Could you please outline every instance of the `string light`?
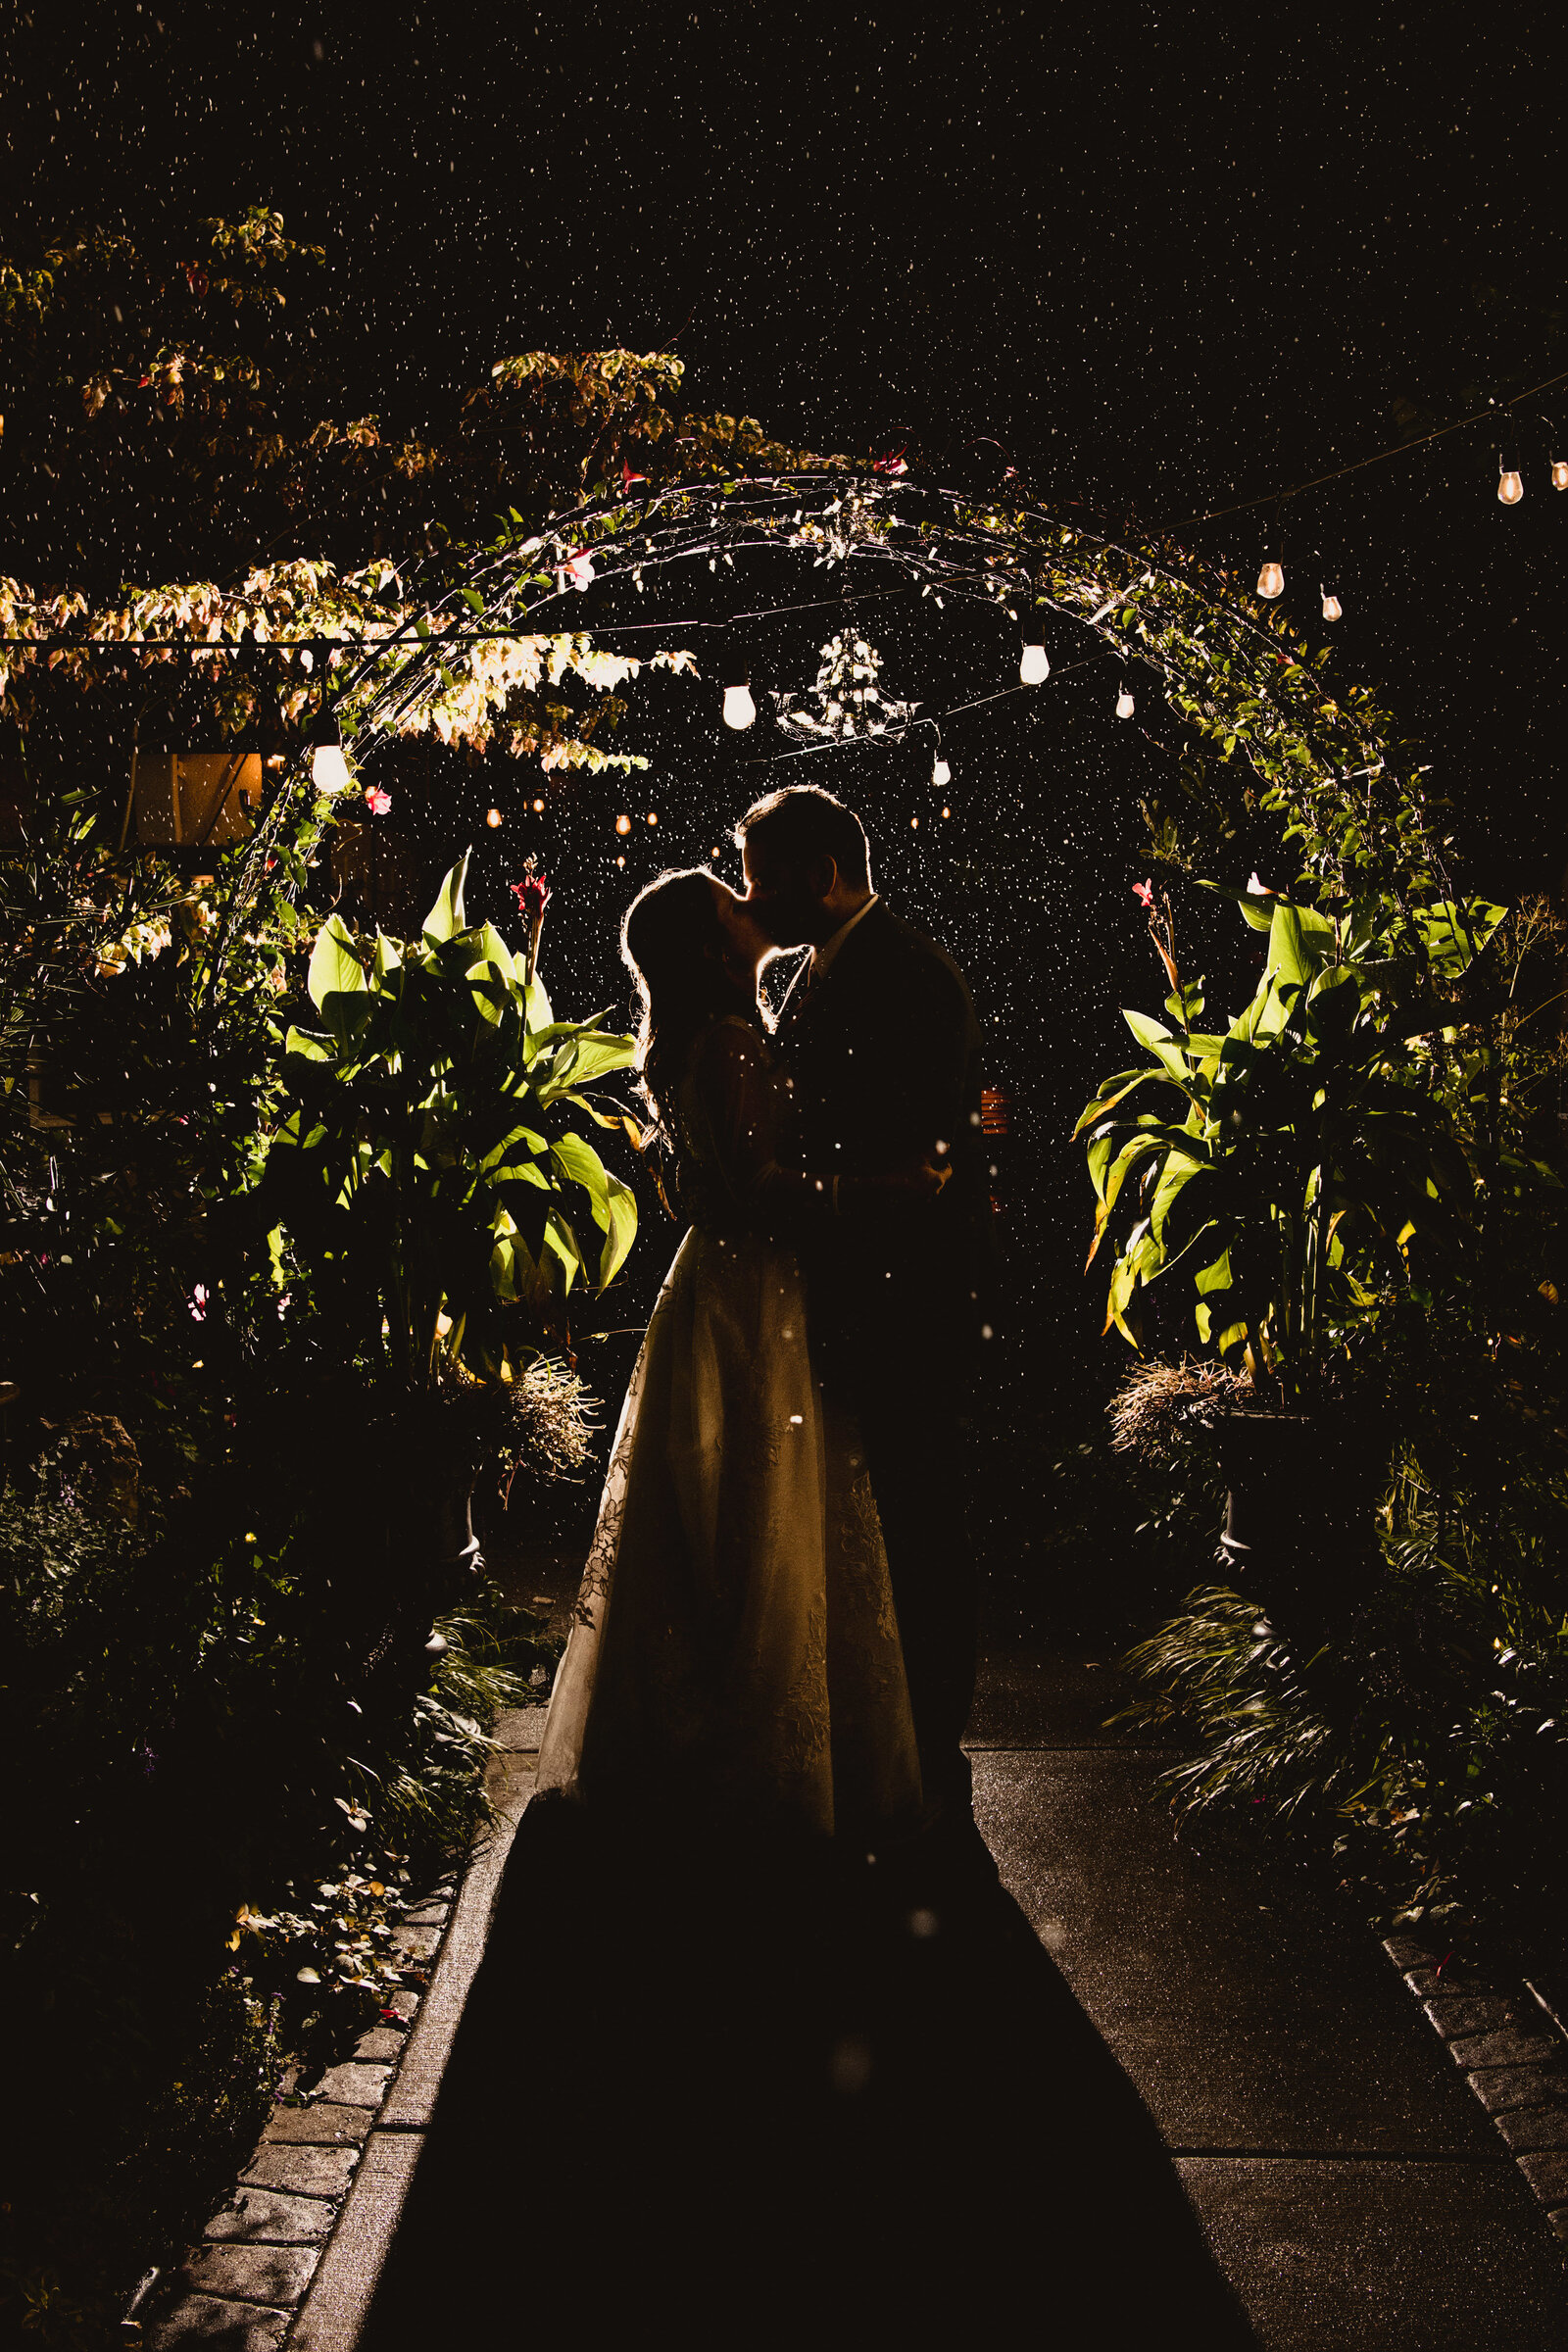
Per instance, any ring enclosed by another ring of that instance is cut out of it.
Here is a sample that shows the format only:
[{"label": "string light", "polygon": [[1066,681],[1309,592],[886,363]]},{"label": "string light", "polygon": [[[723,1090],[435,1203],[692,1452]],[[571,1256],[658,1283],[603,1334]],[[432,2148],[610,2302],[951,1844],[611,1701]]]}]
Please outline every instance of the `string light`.
[{"label": "string light", "polygon": [[503,821],[502,813],[497,808],[493,807],[486,811],[486,824],[493,829],[500,827]]},{"label": "string light", "polygon": [[1552,486],[1558,490],[1568,490],[1568,461],[1558,458],[1550,462],[1550,478]]},{"label": "string light", "polygon": [[1337,594],[1320,585],[1321,608],[1323,620],[1331,622],[1336,621],[1343,616],[1343,608]]},{"label": "string light", "polygon": [[658,825],[659,819],[656,811],[649,811],[646,820],[650,827],[654,827]]},{"label": "string light", "polygon": [[1271,556],[1265,555],[1256,583],[1258,595],[1269,600],[1277,599],[1284,592],[1285,578],[1282,564]]},{"label": "string light", "polygon": [[1041,623],[1035,615],[1029,614],[1022,623],[1022,642],[1019,668],[1020,682],[1026,685],[1040,684],[1049,676],[1050,662],[1044,643]]},{"label": "string light", "polygon": [[932,784],[938,788],[945,788],[951,781],[951,766],[943,755],[939,750],[934,760],[932,774]]},{"label": "string light", "polygon": [[352,779],[341,746],[341,734],[338,721],[333,711],[322,710],[311,727],[310,740],[312,747],[312,778],[317,790],[325,796],[332,797],[351,789]]},{"label": "string light", "polygon": [[1135,707],[1134,697],[1129,689],[1123,683],[1115,707],[1115,713],[1118,718],[1124,719],[1133,715]]},{"label": "string light", "polygon": [[1517,505],[1524,497],[1524,487],[1521,475],[1517,468],[1506,464],[1503,455],[1499,453],[1499,476],[1497,490],[1497,499],[1507,506]]},{"label": "string light", "polygon": [[531,807],[535,813],[543,813],[546,805],[543,797],[536,797],[532,802]]},{"label": "string light", "polygon": [[952,811],[950,807],[944,806],[940,812],[943,819],[950,819]]},{"label": "string light", "polygon": [[629,834],[631,829],[631,820],[629,814],[622,813],[616,816],[615,825],[615,830],[618,835],[624,836]]},{"label": "string light", "polygon": [[725,648],[721,667],[721,682],[723,686],[722,719],[725,725],[737,731],[747,729],[756,721],[757,710],[750,688],[749,664],[743,651],[732,643]]}]

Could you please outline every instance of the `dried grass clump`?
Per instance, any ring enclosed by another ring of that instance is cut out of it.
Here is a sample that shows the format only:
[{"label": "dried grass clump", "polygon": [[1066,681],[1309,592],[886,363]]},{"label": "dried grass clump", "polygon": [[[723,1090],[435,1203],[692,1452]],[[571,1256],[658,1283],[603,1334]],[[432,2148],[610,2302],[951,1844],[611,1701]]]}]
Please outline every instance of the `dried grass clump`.
[{"label": "dried grass clump", "polygon": [[1152,1462],[1167,1462],[1179,1441],[1212,1427],[1251,1387],[1248,1378],[1216,1361],[1184,1359],[1179,1365],[1153,1358],[1140,1361],[1117,1390],[1108,1406],[1113,1448],[1133,1452]]},{"label": "dried grass clump", "polygon": [[570,1366],[562,1358],[540,1357],[505,1389],[505,1433],[502,1446],[514,1477],[518,1470],[544,1480],[558,1480],[579,1476],[590,1462],[593,1442],[600,1425],[595,1417],[598,1401]]}]

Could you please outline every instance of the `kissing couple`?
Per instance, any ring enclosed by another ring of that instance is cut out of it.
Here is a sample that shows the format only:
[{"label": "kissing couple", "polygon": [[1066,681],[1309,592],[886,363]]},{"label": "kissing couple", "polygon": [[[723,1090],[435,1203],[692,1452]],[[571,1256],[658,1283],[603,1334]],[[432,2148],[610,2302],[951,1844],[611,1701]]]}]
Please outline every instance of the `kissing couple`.
[{"label": "kissing couple", "polygon": [[[537,1785],[610,1818],[896,1848],[921,1832],[972,1840],[968,1762],[960,1747],[976,1671],[976,1582],[962,1511],[962,1406],[982,1337],[990,1265],[990,1202],[980,1110],[980,1034],[966,981],[950,956],[896,915],[872,887],[867,838],[858,814],[826,792],[806,786],[767,795],[736,826],[747,887],[742,898],[703,868],[664,874],[626,912],[621,949],[640,995],[640,1085],[675,1181],[669,1195],[686,1229],[652,1316],[620,1417],[571,1633],[553,1688]],[[775,1020],[759,1001],[762,964],[787,948],[808,948]]]}]

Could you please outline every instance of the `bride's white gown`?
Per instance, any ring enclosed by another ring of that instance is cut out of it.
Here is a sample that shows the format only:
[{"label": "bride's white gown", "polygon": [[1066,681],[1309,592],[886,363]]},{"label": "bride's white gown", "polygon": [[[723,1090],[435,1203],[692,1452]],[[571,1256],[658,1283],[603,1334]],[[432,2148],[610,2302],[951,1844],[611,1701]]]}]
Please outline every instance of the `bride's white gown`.
[{"label": "bride's white gown", "polygon": [[699,1039],[678,1094],[682,1197],[695,1215],[662,1287],[622,1409],[573,1626],[554,1688],[540,1757],[538,1789],[573,1792],[597,1807],[866,1838],[914,1827],[920,1814],[919,1771],[889,1575],[876,1509],[853,1421],[824,1402],[810,1363],[801,1264],[785,1238],[831,1212],[828,1194],[786,1170],[789,1102],[762,1038],[743,1020],[723,1020]]}]

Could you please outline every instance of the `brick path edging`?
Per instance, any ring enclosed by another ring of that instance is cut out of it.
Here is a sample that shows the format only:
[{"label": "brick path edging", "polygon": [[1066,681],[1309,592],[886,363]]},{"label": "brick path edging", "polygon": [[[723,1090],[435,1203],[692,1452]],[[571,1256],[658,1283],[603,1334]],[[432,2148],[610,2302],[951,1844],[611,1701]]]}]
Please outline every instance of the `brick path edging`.
[{"label": "brick path edging", "polygon": [[1461,1968],[1453,1969],[1418,1936],[1397,1935],[1385,1938],[1383,1947],[1496,2127],[1558,2238],[1568,2242],[1568,2033],[1540,1993],[1527,1982],[1516,1995],[1503,1994]]},{"label": "brick path edging", "polygon": [[484,1951],[494,1900],[518,1821],[532,1793],[544,1708],[531,1706],[500,1717],[487,1783],[500,1821],[475,1846],[455,1898],[445,1889],[406,1914],[394,1934],[394,1947],[431,1968],[424,1992],[399,1991],[388,2005],[407,2021],[407,2032],[380,2026],[362,2036],[351,2059],[327,2071],[310,2104],[276,2108],[233,2191],[172,2278],[138,2299],[124,2326],[125,2338],[157,2352],[198,2344],[244,2352],[354,2352],[415,2170],[469,1986]]}]

